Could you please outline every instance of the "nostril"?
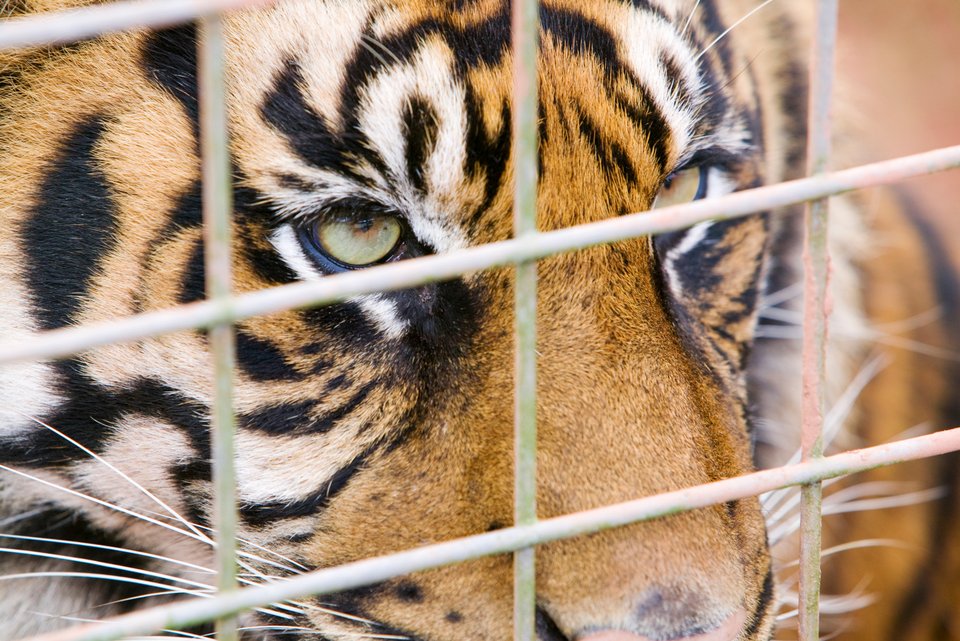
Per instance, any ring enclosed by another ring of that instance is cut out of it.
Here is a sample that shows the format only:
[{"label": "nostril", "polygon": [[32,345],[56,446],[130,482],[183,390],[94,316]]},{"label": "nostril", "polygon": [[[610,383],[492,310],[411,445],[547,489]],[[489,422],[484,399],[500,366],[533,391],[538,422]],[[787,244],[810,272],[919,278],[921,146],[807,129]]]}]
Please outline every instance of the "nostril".
[{"label": "nostril", "polygon": [[621,630],[609,630],[594,632],[587,635],[578,637],[576,641],[735,641],[739,636],[746,620],[746,611],[738,610],[725,619],[717,626],[705,631],[698,631],[679,636],[649,636]]}]

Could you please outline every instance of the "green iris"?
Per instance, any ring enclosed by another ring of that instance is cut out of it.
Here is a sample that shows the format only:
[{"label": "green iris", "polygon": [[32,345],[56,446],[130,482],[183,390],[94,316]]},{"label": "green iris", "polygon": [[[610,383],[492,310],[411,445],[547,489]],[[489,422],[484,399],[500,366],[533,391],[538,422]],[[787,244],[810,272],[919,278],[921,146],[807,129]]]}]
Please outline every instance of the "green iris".
[{"label": "green iris", "polygon": [[373,216],[359,220],[335,220],[318,224],[315,233],[319,246],[330,257],[346,266],[361,267],[380,262],[389,257],[398,244],[402,231],[399,221],[393,216]]},{"label": "green iris", "polygon": [[676,205],[686,204],[696,200],[701,188],[703,170],[699,167],[694,167],[678,172],[671,176],[655,198],[652,209],[656,209]]}]

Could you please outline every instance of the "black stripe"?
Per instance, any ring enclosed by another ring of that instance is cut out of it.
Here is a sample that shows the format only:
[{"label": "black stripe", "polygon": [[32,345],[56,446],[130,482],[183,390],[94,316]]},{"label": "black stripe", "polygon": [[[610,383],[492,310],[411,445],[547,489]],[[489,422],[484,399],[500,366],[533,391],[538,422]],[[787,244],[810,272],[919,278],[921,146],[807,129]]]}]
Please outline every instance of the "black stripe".
[{"label": "black stripe", "polygon": [[648,0],[627,0],[627,4],[641,11],[654,14],[665,21],[669,21],[669,18],[659,6],[653,4]]},{"label": "black stripe", "polygon": [[104,117],[92,117],[79,124],[61,147],[60,156],[52,162],[40,187],[35,208],[21,229],[22,244],[25,248],[26,276],[42,329],[51,329],[69,324],[79,310],[81,297],[85,294],[100,262],[113,244],[117,232],[116,205],[112,198],[109,183],[95,157],[95,147],[107,128]]},{"label": "black stripe", "polygon": [[377,385],[377,381],[372,381],[362,386],[350,399],[337,409],[323,416],[306,426],[306,433],[317,434],[327,433],[342,419],[353,411],[364,402],[369,394]]},{"label": "black stripe", "polygon": [[266,525],[273,521],[310,516],[322,511],[363,467],[368,459],[379,446],[378,444],[371,447],[356,457],[347,465],[336,472],[320,489],[304,499],[291,502],[271,502],[255,504],[245,504],[240,506],[239,513],[245,524],[255,527]]},{"label": "black stripe", "polygon": [[286,360],[282,351],[274,344],[255,335],[248,331],[240,330],[236,332],[236,350],[238,365],[243,373],[256,381],[293,381],[302,379],[301,374],[290,364]]},{"label": "black stripe", "polygon": [[580,135],[590,144],[593,149],[594,154],[604,173],[610,176],[617,170],[629,184],[637,183],[637,175],[627,152],[619,143],[609,140],[598,127],[591,117],[578,107],[574,107],[574,113],[579,122]]},{"label": "black stripe", "polygon": [[272,435],[289,435],[324,434],[333,429],[338,422],[361,405],[369,394],[377,386],[376,382],[370,382],[361,387],[356,393],[339,407],[315,419],[310,417],[322,402],[315,400],[310,400],[273,406],[243,415],[241,419],[245,428]]},{"label": "black stripe", "polygon": [[[718,9],[715,0],[702,0],[699,10],[699,22],[713,35],[718,37],[725,31],[726,26]],[[730,46],[734,39],[725,36],[714,44],[711,51],[716,53],[724,70],[724,74],[728,77],[733,76],[733,54]],[[703,56],[702,61],[710,56]]]},{"label": "black stripe", "polygon": [[305,430],[301,429],[307,422],[311,411],[317,406],[318,402],[314,400],[293,402],[275,406],[244,414],[240,418],[241,423],[245,428],[273,435],[280,435],[303,434]]},{"label": "black stripe", "polygon": [[502,182],[507,163],[510,157],[512,141],[511,111],[509,101],[505,100],[501,106],[500,127],[498,131],[488,133],[484,124],[483,110],[481,99],[477,96],[473,87],[468,84],[465,88],[465,105],[467,113],[466,154],[466,172],[469,179],[485,178],[485,188],[483,201],[467,222],[469,228],[474,228],[482,215],[487,212],[500,190],[506,186]]},{"label": "black stripe", "polygon": [[405,158],[408,178],[418,192],[425,195],[428,191],[428,186],[426,182],[426,162],[434,151],[439,131],[439,126],[436,112],[428,101],[419,97],[413,97],[406,104],[401,117],[402,121],[403,134],[406,142],[406,149]]},{"label": "black stripe", "polygon": [[304,93],[305,81],[298,61],[288,60],[274,84],[274,89],[270,92],[261,108],[261,115],[266,123],[285,136],[293,149],[304,161],[316,167],[361,180],[350,167],[349,156],[344,147],[344,141],[330,129],[324,117],[309,104]]},{"label": "black stripe", "polygon": [[641,105],[635,105],[617,93],[612,93],[618,105],[644,132],[648,145],[654,152],[661,170],[666,171],[670,130],[664,117],[658,110],[648,91],[619,56],[617,41],[610,32],[581,14],[570,10],[541,10],[541,19],[545,32],[557,42],[579,56],[591,55],[605,68],[607,81],[611,84],[621,78],[629,78],[641,96]]},{"label": "black stripe", "polygon": [[671,131],[663,115],[659,112],[646,89],[638,84],[637,89],[641,95],[639,105],[619,92],[612,94],[612,99],[616,105],[644,133],[646,145],[653,151],[659,169],[664,173],[671,169],[668,165],[669,157],[669,142],[671,138]]},{"label": "black stripe", "polygon": [[[59,379],[54,390],[66,400],[52,412],[42,417],[43,421],[94,452],[102,453],[113,434],[113,428],[124,415],[136,415],[153,417],[182,430],[191,440],[200,458],[208,459],[210,454],[205,407],[181,395],[175,390],[155,380],[143,379],[121,390],[109,390],[101,386],[86,373],[82,364],[75,359],[55,363],[54,367]],[[88,458],[87,454],[54,433],[39,426],[28,435],[0,442],[0,459],[10,463],[32,467],[53,467]]]},{"label": "black stripe", "polygon": [[666,72],[666,77],[670,88],[670,92],[678,104],[688,109],[693,106],[693,95],[686,83],[680,65],[671,53],[661,51],[659,60]]},{"label": "black stripe", "polygon": [[745,631],[744,638],[750,641],[760,641],[762,640],[753,640],[765,620],[773,603],[775,594],[775,584],[772,567],[769,568],[765,577],[763,587],[758,598],[758,604],[754,611],[753,617]]},{"label": "black stripe", "polygon": [[146,76],[168,92],[172,96],[180,102],[191,122],[195,140],[198,140],[199,122],[198,86],[197,81],[197,31],[194,23],[156,31],[146,37],[142,51],[141,63]]},{"label": "black stripe", "polygon": [[204,244],[202,238],[198,238],[193,241],[193,246],[183,272],[178,300],[182,304],[187,304],[205,299],[206,295],[205,265]]}]

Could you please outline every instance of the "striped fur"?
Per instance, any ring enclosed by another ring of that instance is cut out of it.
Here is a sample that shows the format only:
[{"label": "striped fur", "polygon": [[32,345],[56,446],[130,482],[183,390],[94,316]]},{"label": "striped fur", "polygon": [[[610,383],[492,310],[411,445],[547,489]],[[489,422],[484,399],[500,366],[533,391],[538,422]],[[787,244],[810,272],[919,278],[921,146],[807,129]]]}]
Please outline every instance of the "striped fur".
[{"label": "striped fur", "polygon": [[[253,583],[506,526],[512,522],[512,271],[494,270],[404,292],[357,297],[343,304],[243,321],[237,328],[238,489],[243,580]],[[227,19],[229,108],[235,201],[234,286],[238,293],[315,278],[346,268],[310,240],[318,225],[376,215],[400,220],[400,239],[384,260],[401,260],[510,238],[512,196],[509,4],[500,0],[289,0]],[[798,341],[792,339],[800,245],[796,215],[769,213],[545,259],[539,269],[539,513],[548,517],[735,475],[784,461],[796,441]],[[204,296],[194,26],[111,36],[59,49],[0,54],[0,317],[6,338],[194,302]],[[0,639],[10,639],[209,590],[211,356],[203,332],[185,332],[0,371],[0,545],[0,573],[89,572],[120,580],[72,576],[0,580]],[[684,168],[702,167],[707,197],[797,177],[803,165],[807,15],[799,3],[772,3],[741,23],[756,2],[745,0],[547,0],[541,12],[539,228],[551,230],[648,209],[666,181]],[[537,553],[539,641],[572,641],[602,630],[625,630],[654,641],[689,638],[735,621],[740,641],[770,640],[788,584],[774,585],[780,545],[771,556],[767,535],[790,530],[750,499],[541,548]],[[935,239],[902,206],[846,200],[834,206],[834,314],[830,364],[831,402],[842,407],[885,325],[940,309],[909,338],[939,357],[957,348],[957,288]],[[510,558],[496,557],[248,614],[246,639],[341,639],[380,635],[435,641],[510,638]],[[888,526],[889,513],[858,514],[834,525],[836,536],[871,537],[876,527],[928,548],[927,555],[861,554],[826,575],[831,590],[847,591],[882,557],[897,570],[876,570],[882,607],[866,610],[846,638],[958,639],[952,570],[960,566],[953,510],[944,501]],[[950,358],[931,358],[887,340],[894,362],[867,387],[837,446],[888,439],[912,424],[942,428],[960,415],[949,386],[960,380]],[[920,484],[954,486],[952,468],[929,462],[916,475]],[[90,3],[77,0],[27,0],[11,7],[18,14]],[[927,565],[947,567],[947,576],[926,582]],[[888,250],[884,233],[905,241]]]}]

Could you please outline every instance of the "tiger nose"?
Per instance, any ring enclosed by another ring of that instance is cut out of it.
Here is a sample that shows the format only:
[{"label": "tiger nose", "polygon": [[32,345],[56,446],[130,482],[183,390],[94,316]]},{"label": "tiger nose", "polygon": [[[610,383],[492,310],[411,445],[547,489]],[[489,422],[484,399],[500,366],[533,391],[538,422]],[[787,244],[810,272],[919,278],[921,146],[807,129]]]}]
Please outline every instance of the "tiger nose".
[{"label": "tiger nose", "polygon": [[601,631],[578,637],[576,641],[734,641],[739,638],[746,619],[746,613],[742,610],[737,610],[714,629],[703,632],[697,631],[685,636],[655,637],[653,638],[630,632],[618,630]]}]

